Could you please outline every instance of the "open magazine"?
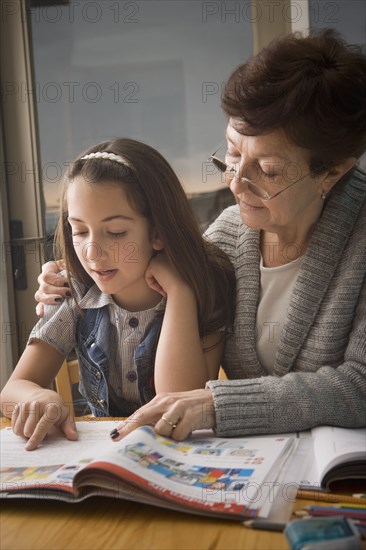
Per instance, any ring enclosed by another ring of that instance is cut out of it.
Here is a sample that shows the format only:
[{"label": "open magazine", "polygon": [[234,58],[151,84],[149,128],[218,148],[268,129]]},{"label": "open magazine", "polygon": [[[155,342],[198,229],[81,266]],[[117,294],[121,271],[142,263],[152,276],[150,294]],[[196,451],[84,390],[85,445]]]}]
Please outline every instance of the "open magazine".
[{"label": "open magazine", "polygon": [[109,433],[115,426],[114,422],[93,422],[77,422],[79,438],[76,442],[67,440],[59,434],[54,433],[48,436],[39,448],[30,452],[24,449],[25,439],[15,436],[9,427],[0,431],[1,456],[0,469],[0,498],[28,498],[55,499],[73,502],[78,502],[90,496],[109,496],[189,512],[238,519],[246,517],[267,517],[280,484],[278,480],[287,460],[295,446],[296,436],[266,436],[235,438],[216,438],[212,432],[204,431],[195,432],[190,439],[180,442],[160,436],[149,426],[140,427],[118,442],[110,441]]},{"label": "open magazine", "polygon": [[300,485],[301,489],[318,490],[325,490],[335,492],[342,492],[361,493],[366,491],[366,428],[348,429],[329,426],[320,426],[300,435],[299,453],[302,448],[307,450],[308,463]]}]

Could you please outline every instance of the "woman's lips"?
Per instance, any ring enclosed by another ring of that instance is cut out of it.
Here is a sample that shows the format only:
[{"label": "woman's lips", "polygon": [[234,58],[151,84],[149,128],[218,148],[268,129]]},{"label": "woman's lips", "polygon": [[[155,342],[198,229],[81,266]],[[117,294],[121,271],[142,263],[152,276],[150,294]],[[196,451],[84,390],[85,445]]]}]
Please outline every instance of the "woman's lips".
[{"label": "woman's lips", "polygon": [[247,211],[254,211],[259,210],[265,208],[262,206],[255,206],[248,203],[242,200],[239,203],[241,209]]}]

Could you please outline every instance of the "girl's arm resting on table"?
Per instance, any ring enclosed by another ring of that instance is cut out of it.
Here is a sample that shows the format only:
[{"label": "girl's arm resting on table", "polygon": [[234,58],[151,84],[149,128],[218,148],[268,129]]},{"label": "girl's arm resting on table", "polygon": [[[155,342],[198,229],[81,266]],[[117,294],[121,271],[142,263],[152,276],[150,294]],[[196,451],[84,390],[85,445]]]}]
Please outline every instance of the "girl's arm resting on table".
[{"label": "girl's arm resting on table", "polygon": [[0,403],[3,414],[11,419],[14,433],[29,438],[26,446],[27,450],[35,449],[44,438],[53,425],[58,427],[68,439],[75,440],[77,436],[75,423],[71,420],[69,408],[62,400],[58,393],[48,388],[59,370],[64,358],[57,350],[45,342],[37,341],[28,345],[22,355],[15,369],[1,393],[0,398]]},{"label": "girl's arm resting on table", "polygon": [[196,303],[193,293],[188,287],[181,287],[169,293],[155,360],[155,388],[157,393],[163,392],[184,391],[204,387],[207,380],[211,378],[217,378],[223,351],[224,339],[224,332],[217,332],[207,335],[201,340],[199,332]]},{"label": "girl's arm resting on table", "polygon": [[146,273],[147,283],[155,290],[167,297],[167,302],[155,359],[155,388],[157,393],[163,392],[182,391],[205,387],[206,380],[217,377],[223,351],[224,339],[224,332],[218,332],[207,335],[201,340],[198,320],[196,299],[193,292],[189,287],[180,277],[163,252],[154,258],[150,263]]}]

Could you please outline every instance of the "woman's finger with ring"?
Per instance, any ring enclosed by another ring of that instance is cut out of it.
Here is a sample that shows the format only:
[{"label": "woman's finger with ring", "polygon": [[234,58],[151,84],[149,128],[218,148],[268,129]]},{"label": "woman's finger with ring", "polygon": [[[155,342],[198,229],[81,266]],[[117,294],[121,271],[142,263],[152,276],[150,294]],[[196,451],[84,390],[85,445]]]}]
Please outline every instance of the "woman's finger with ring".
[{"label": "woman's finger with ring", "polygon": [[173,420],[173,416],[171,420],[168,415],[163,414],[157,422],[156,421],[155,427],[156,431],[161,435],[168,437],[170,437],[172,433],[177,426],[179,421],[179,418],[175,421]]},{"label": "woman's finger with ring", "polygon": [[173,422],[168,419],[165,415],[162,415],[161,419],[167,423],[167,424],[171,426],[172,429],[175,429],[177,427],[178,421],[177,422]]}]

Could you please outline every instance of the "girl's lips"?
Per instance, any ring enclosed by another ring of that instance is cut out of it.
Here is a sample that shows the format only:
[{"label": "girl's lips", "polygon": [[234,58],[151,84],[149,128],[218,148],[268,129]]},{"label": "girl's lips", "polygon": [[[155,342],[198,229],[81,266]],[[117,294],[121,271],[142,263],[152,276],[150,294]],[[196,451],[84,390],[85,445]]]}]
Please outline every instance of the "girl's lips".
[{"label": "girl's lips", "polygon": [[117,269],[112,269],[110,270],[101,270],[103,271],[92,270],[92,272],[97,279],[104,282],[107,281],[111,280],[117,272]]}]

